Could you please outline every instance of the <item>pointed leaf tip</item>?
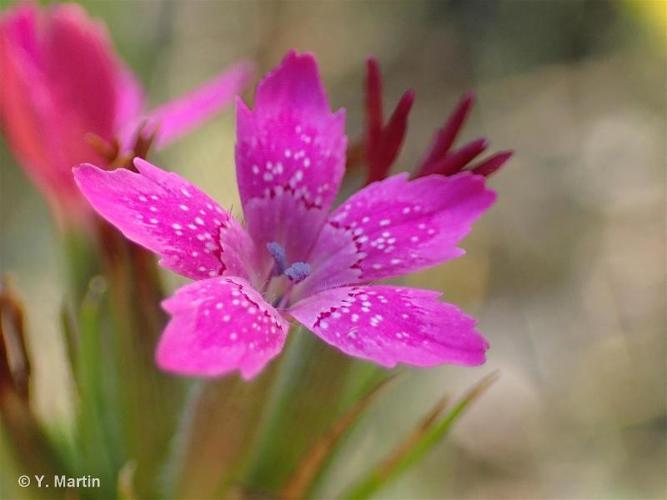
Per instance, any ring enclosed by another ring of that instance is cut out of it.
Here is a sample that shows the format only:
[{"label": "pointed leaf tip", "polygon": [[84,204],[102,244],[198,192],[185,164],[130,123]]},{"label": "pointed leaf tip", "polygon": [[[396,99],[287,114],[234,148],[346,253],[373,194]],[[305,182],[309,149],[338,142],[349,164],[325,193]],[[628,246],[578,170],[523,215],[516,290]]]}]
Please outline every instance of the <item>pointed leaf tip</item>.
[{"label": "pointed leaf tip", "polygon": [[483,378],[463,395],[444,416],[439,419],[445,409],[448,399],[444,397],[436,403],[432,409],[409,436],[382,462],[374,468],[344,493],[341,498],[362,499],[370,497],[422,458],[437,444],[441,441],[465,410],[489,388],[499,377],[499,371],[495,371]]}]

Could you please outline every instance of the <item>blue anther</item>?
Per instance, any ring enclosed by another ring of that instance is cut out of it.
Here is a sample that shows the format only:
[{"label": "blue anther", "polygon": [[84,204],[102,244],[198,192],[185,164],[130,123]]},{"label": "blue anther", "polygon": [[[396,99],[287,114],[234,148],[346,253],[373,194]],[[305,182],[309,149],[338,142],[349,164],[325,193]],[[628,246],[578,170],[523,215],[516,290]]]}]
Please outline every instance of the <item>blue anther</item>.
[{"label": "blue anther", "polygon": [[269,242],[266,246],[267,250],[271,255],[276,263],[277,267],[278,274],[283,274],[287,266],[286,256],[284,248],[276,242]]},{"label": "blue anther", "polygon": [[283,272],[294,284],[301,282],[311,273],[311,267],[308,263],[302,262],[296,262]]}]

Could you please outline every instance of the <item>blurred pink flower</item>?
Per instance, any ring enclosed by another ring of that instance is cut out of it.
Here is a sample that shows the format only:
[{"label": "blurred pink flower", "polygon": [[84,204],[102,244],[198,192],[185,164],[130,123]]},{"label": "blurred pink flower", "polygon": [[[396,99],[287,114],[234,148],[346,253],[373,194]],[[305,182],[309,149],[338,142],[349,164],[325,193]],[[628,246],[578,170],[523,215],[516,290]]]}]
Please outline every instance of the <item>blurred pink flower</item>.
[{"label": "blurred pink flower", "polygon": [[[409,90],[404,93],[387,123],[383,120],[382,79],[377,59],[370,57],[367,62],[367,75],[365,92],[366,106],[366,133],[364,141],[364,149],[368,170],[367,179],[368,183],[386,178],[392,165],[398,156],[404,140],[407,129],[407,121],[415,96],[413,91]],[[498,170],[513,155],[512,151],[503,151],[496,153],[474,165],[469,164],[488,148],[488,141],[484,139],[477,139],[452,151],[452,147],[472,107],[474,97],[473,93],[467,93],[460,101],[441,129],[437,131],[427,153],[417,167],[415,177],[433,174],[452,175],[465,169],[486,177]]]},{"label": "blurred pink flower", "polygon": [[252,69],[246,62],[234,66],[202,88],[184,98],[165,105],[147,114],[143,113],[144,99],[139,85],[129,70],[116,56],[103,25],[90,19],[79,5],[63,4],[42,8],[30,3],[10,9],[0,15],[0,122],[13,152],[33,181],[46,196],[59,214],[67,220],[76,219],[88,212],[73,181],[71,170],[74,165],[88,160],[104,166],[109,162],[90,143],[91,136],[109,144],[118,143],[121,152],[129,152],[141,127],[154,133],[157,146],[163,146],[211,116],[230,103],[235,95],[244,88],[252,76]]},{"label": "blurred pink flower", "polygon": [[483,364],[488,343],[475,329],[475,321],[454,306],[438,301],[439,292],[368,283],[429,267],[464,254],[457,245],[470,230],[473,222],[494,202],[495,194],[484,186],[484,178],[467,172],[452,177],[428,176],[410,182],[404,173],[367,186],[330,213],[344,172],[346,141],[343,110],[332,113],[313,56],[291,53],[258,86],[254,111],[238,100],[236,162],[239,187],[247,228],[243,226],[204,193],[176,174],[167,173],[141,159],[134,159],[138,174],[122,168],[109,173],[87,164],[75,169],[76,182],[93,207],[131,240],[159,254],[164,266],[197,281],[180,289],[163,304],[172,317],[160,341],[156,359],[163,369],[187,375],[216,376],[238,369],[245,379],[255,376],[283,347],[292,317],[316,335],[347,354],[390,367],[400,362],[423,367],[449,363],[469,365]]}]

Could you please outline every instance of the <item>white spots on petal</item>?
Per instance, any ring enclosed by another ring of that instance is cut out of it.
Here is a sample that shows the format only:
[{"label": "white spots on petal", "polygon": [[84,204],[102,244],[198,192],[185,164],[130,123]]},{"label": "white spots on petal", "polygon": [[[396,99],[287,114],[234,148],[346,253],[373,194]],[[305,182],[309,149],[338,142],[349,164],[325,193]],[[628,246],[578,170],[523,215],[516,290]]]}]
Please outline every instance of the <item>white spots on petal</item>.
[{"label": "white spots on petal", "polygon": [[183,186],[180,190],[182,194],[186,197],[190,198],[191,197],[191,193],[184,187]]},{"label": "white spots on petal", "polygon": [[182,226],[181,225],[177,223],[173,223],[172,226],[173,229],[178,230],[182,229]]},{"label": "white spots on petal", "polygon": [[154,218],[149,219],[149,221],[151,224],[158,224],[158,219]]},{"label": "white spots on petal", "polygon": [[189,209],[189,207],[187,205],[183,204],[179,204],[179,208],[183,211],[188,211]]},{"label": "white spots on petal", "polygon": [[390,219],[383,219],[379,222],[379,226],[386,226],[390,224],[391,223]]},{"label": "white spots on petal", "polygon": [[146,196],[142,195],[141,195],[137,198],[142,202],[147,202],[148,200]]},{"label": "white spots on petal", "polygon": [[197,217],[194,219],[196,224],[203,226],[205,224],[204,220],[200,217]]}]

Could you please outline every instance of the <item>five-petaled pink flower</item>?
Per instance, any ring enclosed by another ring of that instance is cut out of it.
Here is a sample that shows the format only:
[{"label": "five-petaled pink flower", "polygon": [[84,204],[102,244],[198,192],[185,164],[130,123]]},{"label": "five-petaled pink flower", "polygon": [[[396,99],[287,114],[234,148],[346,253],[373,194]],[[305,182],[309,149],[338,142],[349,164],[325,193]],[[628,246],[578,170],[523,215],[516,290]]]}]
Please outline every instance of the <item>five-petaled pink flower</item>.
[{"label": "five-petaled pink flower", "polygon": [[258,85],[254,111],[238,100],[236,161],[238,181],[247,228],[242,226],[208,196],[174,173],[167,173],[139,158],[134,161],[139,173],[122,169],[106,172],[91,165],[82,165],[74,172],[79,187],[95,209],[133,241],[159,254],[163,265],[196,281],[180,289],[163,304],[172,317],[158,345],[157,362],[163,369],[188,375],[215,376],[239,369],[245,379],[253,377],[283,348],[291,317],[344,353],[390,367],[400,363],[426,367],[447,363],[474,365],[484,362],[488,343],[475,329],[475,322],[454,306],[438,301],[439,292],[368,283],[432,266],[464,254],[456,245],[469,231],[473,222],[494,202],[495,193],[485,188],[483,177],[465,173],[450,177],[430,176],[411,181],[403,174],[367,186],[330,213],[344,171],[346,141],[343,110],[331,113],[313,56],[292,53]]},{"label": "five-petaled pink flower", "polygon": [[73,182],[72,167],[87,160],[106,167],[105,162],[85,138],[93,135],[110,144],[118,141],[122,150],[130,150],[139,129],[143,126],[157,129],[155,141],[158,146],[163,146],[229,104],[253,76],[249,64],[242,63],[230,69],[196,92],[184,98],[165,105],[147,114],[143,114],[143,95],[135,78],[115,55],[104,26],[90,19],[79,5],[71,4],[55,5],[43,9],[31,4],[24,4],[0,14],[0,123],[15,155],[31,178],[52,204],[58,214],[72,221],[86,215],[86,206]]}]

